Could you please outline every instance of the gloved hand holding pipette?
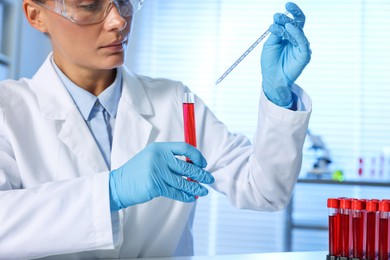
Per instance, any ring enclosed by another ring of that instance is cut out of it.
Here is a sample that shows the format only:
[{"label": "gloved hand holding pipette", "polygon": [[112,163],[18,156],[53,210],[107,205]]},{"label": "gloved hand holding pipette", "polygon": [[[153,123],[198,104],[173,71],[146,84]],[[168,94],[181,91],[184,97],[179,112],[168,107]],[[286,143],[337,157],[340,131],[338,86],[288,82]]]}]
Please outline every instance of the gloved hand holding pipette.
[{"label": "gloved hand holding pipette", "polygon": [[292,108],[294,102],[291,90],[291,86],[302,72],[305,67],[309,62],[311,58],[311,52],[310,45],[303,31],[305,20],[305,16],[299,7],[295,4],[290,2],[286,4],[286,9],[295,18],[293,19],[284,14],[274,14],[274,23],[269,27],[270,35],[264,44],[261,59],[261,65],[263,80],[262,84],[264,92],[268,99],[277,105],[287,108]]},{"label": "gloved hand holding pipette", "polygon": [[[113,170],[110,174],[110,204],[112,212],[130,206],[146,202],[154,198],[162,196],[176,200],[186,202],[194,202],[197,196],[204,196],[208,194],[208,190],[198,183],[203,183],[210,184],[214,182],[212,175],[203,169],[207,165],[206,161],[198,150],[194,147],[185,143],[177,143],[168,142],[164,143],[155,143],[151,144],[117,170]],[[190,159],[193,163],[189,163],[175,157],[175,155],[184,155]],[[185,179],[181,176],[186,176],[198,182],[192,182]]]}]

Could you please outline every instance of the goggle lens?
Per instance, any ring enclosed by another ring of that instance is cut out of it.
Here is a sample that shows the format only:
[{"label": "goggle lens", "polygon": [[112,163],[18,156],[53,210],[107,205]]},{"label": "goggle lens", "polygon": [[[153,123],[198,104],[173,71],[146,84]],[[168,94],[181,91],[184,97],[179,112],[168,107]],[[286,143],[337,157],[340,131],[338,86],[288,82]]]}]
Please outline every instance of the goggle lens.
[{"label": "goggle lens", "polygon": [[83,25],[99,23],[105,19],[112,8],[116,7],[119,13],[123,17],[128,17],[132,16],[135,12],[139,10],[144,0],[54,0],[55,6],[48,5],[41,1],[33,0],[36,3],[44,7],[49,10],[53,11],[78,24]]}]

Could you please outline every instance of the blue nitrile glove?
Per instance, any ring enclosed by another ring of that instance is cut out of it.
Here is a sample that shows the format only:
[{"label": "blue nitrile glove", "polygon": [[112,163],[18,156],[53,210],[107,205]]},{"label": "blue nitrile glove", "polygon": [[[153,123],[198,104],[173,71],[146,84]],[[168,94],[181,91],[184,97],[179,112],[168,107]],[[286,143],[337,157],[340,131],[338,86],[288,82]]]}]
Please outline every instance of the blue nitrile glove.
[{"label": "blue nitrile glove", "polygon": [[[208,194],[208,190],[198,183],[210,184],[214,182],[213,176],[202,168],[206,167],[207,163],[201,153],[194,147],[183,142],[168,143],[154,143],[150,144],[143,150],[119,168],[110,172],[110,200],[111,210],[113,211],[149,201],[157,197],[162,196],[184,202],[194,202],[197,196],[204,196]],[[176,155],[190,158],[193,164],[177,158]],[[195,181],[190,181],[182,176],[190,178]]]},{"label": "blue nitrile glove", "polygon": [[261,64],[263,79],[263,90],[268,99],[280,107],[291,108],[293,104],[293,99],[291,91],[291,86],[302,72],[305,67],[309,62],[311,58],[310,44],[304,34],[303,29],[305,22],[305,16],[296,4],[290,2],[285,5],[287,10],[295,18],[293,19],[283,14],[274,14],[274,23],[269,27],[270,35],[263,47],[261,59]]}]

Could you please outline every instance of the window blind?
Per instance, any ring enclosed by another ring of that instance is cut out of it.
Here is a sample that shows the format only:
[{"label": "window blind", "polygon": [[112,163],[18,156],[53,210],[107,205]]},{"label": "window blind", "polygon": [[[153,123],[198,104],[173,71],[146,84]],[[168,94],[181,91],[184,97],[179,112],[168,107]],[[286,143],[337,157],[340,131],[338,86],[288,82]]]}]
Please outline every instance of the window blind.
[{"label": "window blind", "polygon": [[3,26],[5,23],[4,17],[5,7],[5,3],[4,3],[0,1],[0,25],[1,23],[0,30],[0,53],[3,53],[3,39],[4,37],[3,32],[4,28],[3,30]]},{"label": "window blind", "polygon": [[[390,164],[389,154],[390,146],[390,38],[390,25],[387,21],[390,5],[389,0],[320,0],[316,1],[302,0],[297,2],[308,18],[304,29],[313,50],[312,60],[296,83],[309,93],[313,101],[313,111],[309,127],[313,134],[320,135],[330,151],[332,159],[331,169],[341,169],[348,179],[358,178],[358,158],[365,158],[364,178],[390,180],[390,170],[380,173],[380,158],[384,152],[386,164]],[[226,123],[231,131],[244,133],[251,138],[256,128],[258,104],[261,85],[260,58],[261,44],[229,75],[218,86],[214,86],[215,80],[270,26],[274,12],[285,12],[284,1],[219,0],[211,1],[204,0],[170,1],[154,0],[145,2],[143,8],[135,18],[132,39],[127,58],[127,65],[136,72],[154,77],[164,77],[182,81],[201,97],[222,121]],[[211,193],[207,198],[199,200],[194,229],[196,254],[205,254],[279,251],[287,248],[283,230],[286,212],[268,213],[236,210],[230,207],[226,199],[221,194]],[[306,141],[301,175],[304,176],[314,163],[313,153],[309,148],[311,144]],[[307,235],[306,231],[294,233],[294,240]],[[309,196],[319,196],[325,191],[319,191]]]},{"label": "window blind", "polygon": [[21,43],[19,35],[21,27],[20,23],[22,19],[21,20],[21,15],[20,2],[9,0],[0,0],[0,80],[11,78],[18,78],[18,68],[19,70],[18,62],[19,54]]}]

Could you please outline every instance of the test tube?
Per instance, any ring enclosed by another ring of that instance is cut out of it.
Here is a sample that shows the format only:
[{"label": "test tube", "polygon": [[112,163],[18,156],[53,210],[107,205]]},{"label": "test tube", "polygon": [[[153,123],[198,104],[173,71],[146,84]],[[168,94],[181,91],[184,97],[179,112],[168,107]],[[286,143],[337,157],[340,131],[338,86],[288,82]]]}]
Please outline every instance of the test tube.
[{"label": "test tube", "polygon": [[366,259],[369,260],[376,260],[377,244],[377,239],[378,241],[377,234],[378,236],[377,227],[377,219],[378,201],[376,200],[369,200],[366,204],[367,217],[366,234]]},{"label": "test tube", "polygon": [[390,228],[389,230],[390,208],[390,201],[386,200],[383,200],[379,202],[379,208],[378,206],[379,214],[379,231],[378,260],[388,260],[390,251],[389,244],[390,240],[389,239]]},{"label": "test tube", "polygon": [[365,200],[359,200],[355,199],[357,200],[352,200],[351,204],[352,216],[352,255],[353,259],[363,259],[363,244],[364,240],[365,222],[365,213],[364,215],[366,205],[365,204]]},{"label": "test tube", "polygon": [[[195,147],[197,146],[196,135],[195,114],[195,104],[194,99],[195,101],[194,94],[191,92],[186,92],[184,93],[183,102],[183,114],[184,128],[185,142]],[[190,161],[188,158],[186,160]]]},{"label": "test tube", "polygon": [[[184,130],[185,142],[195,147],[197,147],[196,135],[195,114],[195,98],[193,93],[191,92],[185,92],[183,98],[183,114]],[[192,162],[189,158],[185,158],[187,162],[192,163]],[[192,179],[188,178],[186,178],[190,181],[194,181]],[[198,198],[198,196],[195,197]]]},{"label": "test tube", "polygon": [[329,198],[327,201],[328,213],[329,231],[328,229],[329,235],[329,254],[327,258],[328,260],[332,260],[337,258],[336,257],[340,256],[340,200],[336,198]]},{"label": "test tube", "polygon": [[340,219],[340,228],[341,250],[341,258],[339,259],[347,259],[351,254],[351,216],[352,218],[351,211],[351,199],[347,198],[341,198],[340,201],[341,216]]}]

